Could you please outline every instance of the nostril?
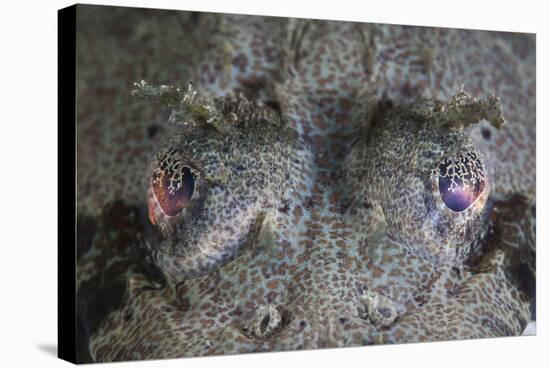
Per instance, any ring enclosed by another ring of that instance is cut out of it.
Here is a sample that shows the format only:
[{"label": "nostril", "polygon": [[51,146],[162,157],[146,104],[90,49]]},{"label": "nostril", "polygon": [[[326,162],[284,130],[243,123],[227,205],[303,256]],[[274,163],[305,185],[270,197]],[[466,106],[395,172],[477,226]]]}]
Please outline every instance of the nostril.
[{"label": "nostril", "polygon": [[390,318],[392,315],[392,311],[390,308],[386,307],[380,307],[379,309],[378,307],[378,312],[386,319]]},{"label": "nostril", "polygon": [[257,337],[267,337],[271,336],[274,332],[278,330],[281,325],[282,319],[281,315],[277,309],[271,305],[266,306],[262,306],[257,309],[251,322],[246,329]]},{"label": "nostril", "polygon": [[359,315],[361,318],[369,320],[375,324],[381,326],[387,326],[394,322],[397,317],[397,311],[395,306],[389,298],[375,292],[369,291],[365,291],[359,298],[360,305],[358,309]]},{"label": "nostril", "polygon": [[268,338],[273,336],[290,323],[290,313],[285,309],[271,305],[265,305],[257,308],[249,323],[242,329],[247,335],[256,337],[257,338]]},{"label": "nostril", "polygon": [[259,329],[259,333],[263,335],[267,334],[268,332],[269,323],[271,319],[271,316],[268,314],[264,316],[260,324]]}]

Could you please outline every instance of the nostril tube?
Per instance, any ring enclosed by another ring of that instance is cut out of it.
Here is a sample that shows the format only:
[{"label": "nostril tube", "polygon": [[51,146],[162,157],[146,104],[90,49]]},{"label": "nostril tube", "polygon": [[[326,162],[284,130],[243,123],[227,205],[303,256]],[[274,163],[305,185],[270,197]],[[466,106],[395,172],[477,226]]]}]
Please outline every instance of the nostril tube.
[{"label": "nostril tube", "polygon": [[279,330],[282,325],[282,318],[281,314],[275,307],[271,305],[262,306],[257,309],[251,322],[246,329],[257,337],[268,337],[278,330]]},{"label": "nostril tube", "polygon": [[375,324],[382,327],[392,324],[397,317],[397,311],[395,306],[390,299],[380,294],[370,291],[365,291],[359,298],[360,304],[358,311],[361,318],[368,319]]}]

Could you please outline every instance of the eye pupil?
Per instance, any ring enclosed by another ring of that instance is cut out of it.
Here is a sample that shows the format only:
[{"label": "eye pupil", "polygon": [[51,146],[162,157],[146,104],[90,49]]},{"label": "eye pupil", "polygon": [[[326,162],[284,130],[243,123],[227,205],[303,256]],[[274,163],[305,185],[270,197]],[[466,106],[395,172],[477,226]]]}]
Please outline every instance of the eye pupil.
[{"label": "eye pupil", "polygon": [[462,212],[471,206],[483,191],[485,184],[485,178],[481,161],[477,155],[471,152],[461,156],[456,160],[443,160],[438,167],[439,171],[438,184],[441,197],[446,206],[453,211],[458,212]]},{"label": "eye pupil", "polygon": [[190,168],[186,166],[182,166],[178,163],[164,169],[160,168],[153,175],[152,185],[154,195],[162,210],[167,216],[176,216],[190,201],[194,192],[195,182],[194,176]]}]

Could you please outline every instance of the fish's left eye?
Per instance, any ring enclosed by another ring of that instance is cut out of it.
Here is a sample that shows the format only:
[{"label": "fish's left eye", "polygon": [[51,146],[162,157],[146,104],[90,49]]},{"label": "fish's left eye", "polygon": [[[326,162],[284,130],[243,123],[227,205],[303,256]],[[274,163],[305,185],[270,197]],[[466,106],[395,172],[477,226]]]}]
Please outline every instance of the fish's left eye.
[{"label": "fish's left eye", "polygon": [[152,187],[154,196],[165,215],[170,216],[176,216],[191,200],[195,186],[195,178],[190,167],[182,165],[178,162],[164,170],[159,168],[154,172],[152,180]]},{"label": "fish's left eye", "polygon": [[466,210],[473,204],[483,191],[485,184],[485,177],[482,163],[478,155],[472,152],[460,155],[457,159],[446,159],[441,162],[438,167],[438,186],[440,195],[442,200],[448,208],[455,212],[461,212]]}]

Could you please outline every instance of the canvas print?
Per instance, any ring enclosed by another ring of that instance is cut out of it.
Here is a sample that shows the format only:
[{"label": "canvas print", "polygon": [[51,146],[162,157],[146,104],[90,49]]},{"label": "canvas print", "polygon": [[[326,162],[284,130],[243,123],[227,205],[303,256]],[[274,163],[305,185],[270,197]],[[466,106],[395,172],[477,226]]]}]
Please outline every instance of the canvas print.
[{"label": "canvas print", "polygon": [[536,179],[535,34],[180,11],[80,5],[76,6],[76,362],[94,362],[170,358],[515,336],[532,333],[535,319]]}]

